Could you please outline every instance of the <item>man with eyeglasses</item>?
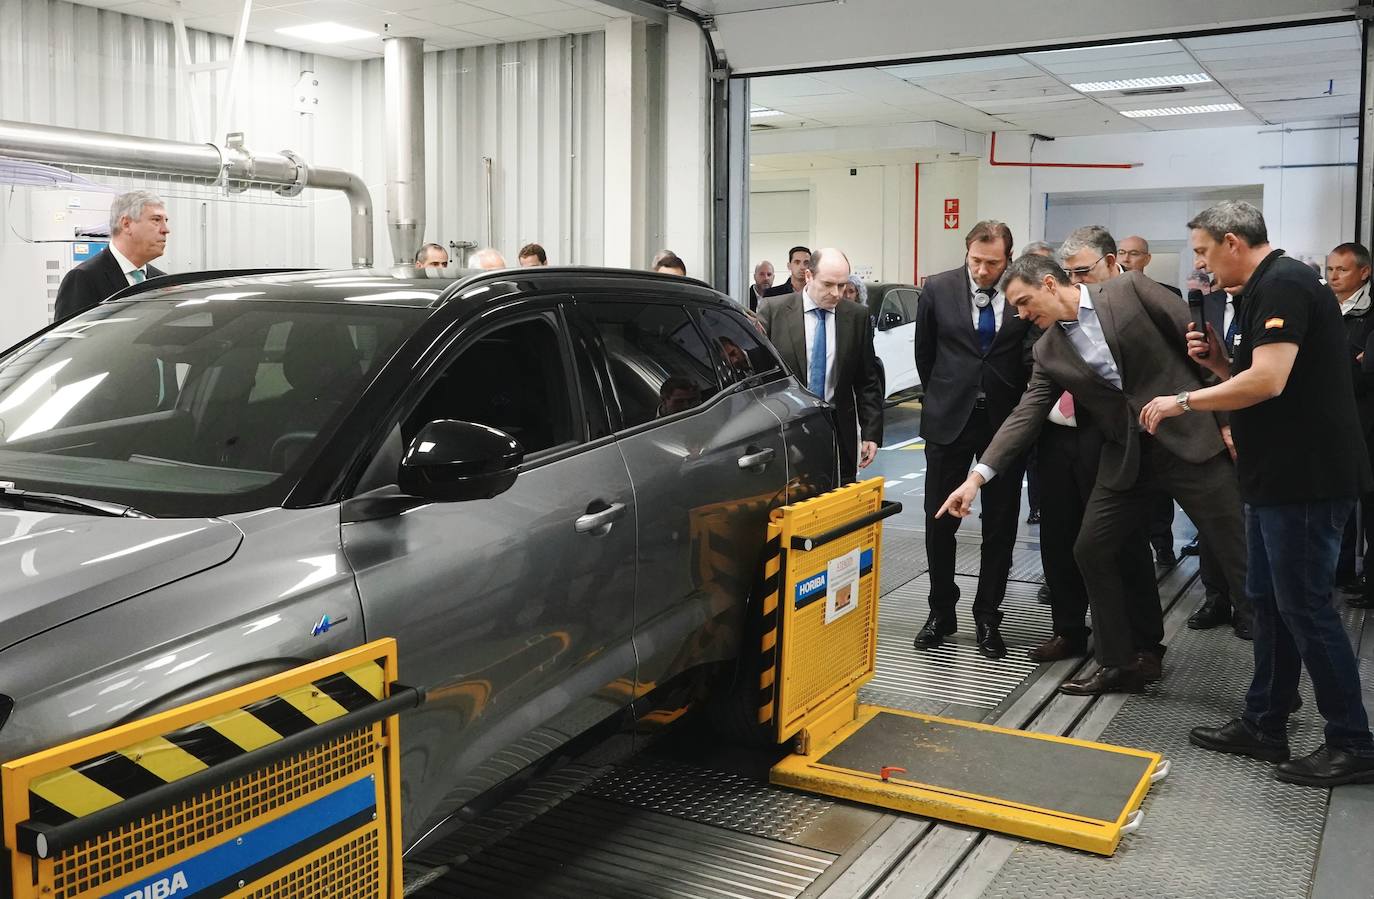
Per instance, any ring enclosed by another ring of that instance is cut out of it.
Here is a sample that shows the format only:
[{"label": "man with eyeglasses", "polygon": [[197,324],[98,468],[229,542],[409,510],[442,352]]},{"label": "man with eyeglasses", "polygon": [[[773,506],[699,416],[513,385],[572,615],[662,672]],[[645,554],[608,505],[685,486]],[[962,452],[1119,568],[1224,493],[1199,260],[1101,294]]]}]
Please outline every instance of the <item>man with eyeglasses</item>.
[{"label": "man with eyeglasses", "polygon": [[[1125,271],[1135,271],[1143,274],[1153,258],[1148,243],[1144,238],[1137,235],[1133,235],[1118,242],[1118,261]],[[1164,287],[1182,298],[1182,291],[1174,286],[1166,283],[1156,281]]]}]

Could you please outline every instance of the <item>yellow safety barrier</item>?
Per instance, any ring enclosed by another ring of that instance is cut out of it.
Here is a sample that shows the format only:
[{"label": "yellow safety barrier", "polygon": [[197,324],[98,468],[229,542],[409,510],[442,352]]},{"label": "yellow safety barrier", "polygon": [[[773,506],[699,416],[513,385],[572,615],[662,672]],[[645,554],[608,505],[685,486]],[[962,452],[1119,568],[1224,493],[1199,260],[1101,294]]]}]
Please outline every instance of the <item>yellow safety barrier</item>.
[{"label": "yellow safety barrier", "polygon": [[1157,753],[858,704],[858,690],[875,672],[882,520],[901,508],[882,500],[884,481],[880,478],[846,486],[771,514],[764,564],[759,722],[772,727],[779,742],[795,738],[796,752],[771,768],[770,781],[781,785],[1111,855],[1122,836],[1140,825],[1140,805],[1151,783],[1169,770]]},{"label": "yellow safety barrier", "polygon": [[401,897],[398,712],[422,701],[420,691],[396,685],[396,641],[385,639],[144,719],[3,764],[4,833],[15,899],[167,899],[184,894],[282,899],[330,897],[394,899]]}]

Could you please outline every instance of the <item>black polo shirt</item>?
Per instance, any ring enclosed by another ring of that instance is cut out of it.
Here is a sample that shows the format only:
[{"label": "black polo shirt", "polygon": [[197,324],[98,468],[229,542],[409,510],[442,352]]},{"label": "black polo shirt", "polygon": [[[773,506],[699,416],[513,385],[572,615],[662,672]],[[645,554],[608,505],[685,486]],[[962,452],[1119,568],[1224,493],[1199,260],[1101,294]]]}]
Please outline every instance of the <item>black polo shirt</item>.
[{"label": "black polo shirt", "polygon": [[1237,454],[1237,470],[1243,501],[1253,505],[1273,505],[1355,497],[1370,490],[1374,483],[1354,398],[1346,335],[1336,297],[1308,266],[1275,250],[1263,261],[1246,284],[1237,312],[1240,341],[1231,366],[1235,375],[1251,367],[1255,347],[1273,343],[1297,343],[1298,351],[1284,391],[1277,397],[1230,414]]}]

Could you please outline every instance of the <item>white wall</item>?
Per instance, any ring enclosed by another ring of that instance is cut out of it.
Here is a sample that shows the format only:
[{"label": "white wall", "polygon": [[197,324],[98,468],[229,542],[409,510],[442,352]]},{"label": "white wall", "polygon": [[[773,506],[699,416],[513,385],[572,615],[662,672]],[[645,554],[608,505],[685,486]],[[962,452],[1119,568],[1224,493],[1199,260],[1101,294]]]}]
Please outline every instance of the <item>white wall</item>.
[{"label": "white wall", "polygon": [[[871,281],[909,280],[912,261],[911,223],[913,214],[913,168],[906,165],[881,165],[847,168],[765,173],[751,177],[751,192],[756,194],[773,190],[800,190],[808,192],[811,200],[806,218],[787,223],[772,216],[764,226],[751,220],[751,231],[784,232],[809,235],[812,247],[835,246],[845,251],[854,269]],[[769,253],[776,253],[776,241],[763,241],[749,249],[750,267],[762,258],[769,258],[781,272],[783,267]]]},{"label": "white wall", "polygon": [[[1288,132],[1275,127],[1173,131],[1142,134],[1068,138],[1036,145],[1035,160],[1045,162],[1141,162],[1141,166],[1127,170],[1034,169],[1030,179],[1032,232],[1038,237],[1044,230],[1044,194],[1181,188],[1216,189],[1261,185],[1263,207],[1272,243],[1296,256],[1324,256],[1331,246],[1352,239],[1355,220],[1355,166],[1334,164],[1356,162],[1356,128]],[[1150,240],[1171,236],[1179,241],[1187,237],[1184,218],[1173,235],[1145,234]],[[1278,165],[1317,164],[1325,167],[1280,169]]]}]

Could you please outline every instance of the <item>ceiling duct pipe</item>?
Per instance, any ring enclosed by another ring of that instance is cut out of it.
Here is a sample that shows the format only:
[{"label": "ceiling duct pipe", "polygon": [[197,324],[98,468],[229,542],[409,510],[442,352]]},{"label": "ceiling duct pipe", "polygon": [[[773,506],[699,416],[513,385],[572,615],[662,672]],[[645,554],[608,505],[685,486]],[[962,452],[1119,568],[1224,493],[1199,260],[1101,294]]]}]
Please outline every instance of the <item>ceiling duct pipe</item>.
[{"label": "ceiling duct pipe", "polygon": [[222,185],[231,193],[253,188],[269,189],[282,196],[294,197],[307,187],[344,192],[351,205],[351,260],[354,267],[369,268],[373,261],[372,209],[371,196],[362,180],[350,172],[326,167],[312,167],[290,151],[273,154],[255,154],[240,145],[198,144],[0,120],[0,156],[42,162],[61,167],[68,166],[186,179],[209,185]]},{"label": "ceiling duct pipe", "polygon": [[393,260],[397,265],[409,263],[424,237],[425,182],[423,80],[423,39],[410,37],[389,37],[384,40],[384,71],[387,225],[391,241]]}]

